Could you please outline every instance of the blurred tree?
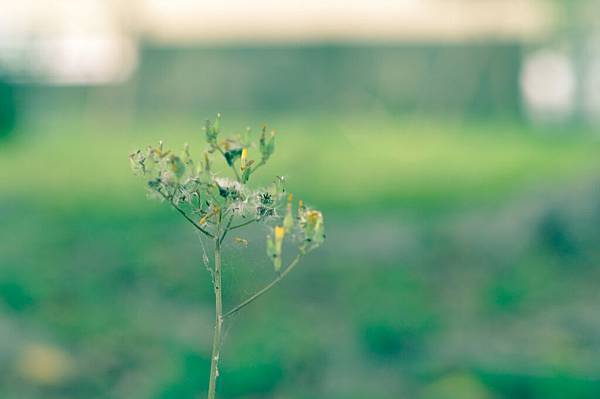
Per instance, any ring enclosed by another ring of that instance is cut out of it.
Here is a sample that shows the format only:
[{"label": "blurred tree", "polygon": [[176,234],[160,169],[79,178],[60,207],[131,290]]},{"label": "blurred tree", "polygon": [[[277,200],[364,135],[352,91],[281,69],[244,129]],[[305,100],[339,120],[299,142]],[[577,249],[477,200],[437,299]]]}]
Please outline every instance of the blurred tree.
[{"label": "blurred tree", "polygon": [[1,77],[0,78],[0,139],[9,136],[13,131],[16,125],[17,116],[17,110],[15,96],[15,90],[14,85],[8,82]]}]

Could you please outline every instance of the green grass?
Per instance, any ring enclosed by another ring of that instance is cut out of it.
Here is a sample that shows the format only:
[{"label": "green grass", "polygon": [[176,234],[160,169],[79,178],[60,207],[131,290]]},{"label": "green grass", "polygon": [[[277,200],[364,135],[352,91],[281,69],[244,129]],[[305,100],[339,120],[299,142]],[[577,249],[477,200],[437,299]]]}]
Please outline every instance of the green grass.
[{"label": "green grass", "polygon": [[[295,118],[277,118],[272,124],[278,129],[278,146],[273,163],[262,171],[262,180],[266,183],[277,173],[286,172],[291,190],[305,193],[308,200],[321,207],[359,211],[396,208],[404,208],[419,211],[460,206],[470,206],[503,199],[518,190],[533,184],[555,184],[565,179],[597,171],[600,164],[597,154],[600,143],[587,135],[570,131],[546,135],[515,124],[462,124],[458,122],[384,119],[375,121],[357,117],[335,118],[309,118],[305,121]],[[26,198],[46,204],[70,206],[87,202],[114,204],[129,208],[138,206],[143,189],[141,181],[131,176],[126,155],[134,149],[163,139],[170,148],[179,149],[184,142],[190,142],[193,152],[200,153],[204,147],[203,136],[200,124],[184,121],[131,128],[100,127],[88,128],[84,125],[56,128],[38,132],[35,128],[19,132],[15,140],[0,146],[0,195]],[[225,132],[239,130],[246,125],[225,120]]]}]

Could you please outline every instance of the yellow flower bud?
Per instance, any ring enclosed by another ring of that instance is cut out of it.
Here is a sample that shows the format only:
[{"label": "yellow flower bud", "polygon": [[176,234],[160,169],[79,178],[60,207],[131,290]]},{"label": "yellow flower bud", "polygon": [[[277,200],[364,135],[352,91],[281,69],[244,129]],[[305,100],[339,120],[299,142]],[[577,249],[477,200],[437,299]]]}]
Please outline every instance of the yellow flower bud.
[{"label": "yellow flower bud", "polygon": [[285,233],[285,228],[282,226],[276,226],[275,229],[275,241],[277,242],[281,242],[279,241],[283,240]]}]

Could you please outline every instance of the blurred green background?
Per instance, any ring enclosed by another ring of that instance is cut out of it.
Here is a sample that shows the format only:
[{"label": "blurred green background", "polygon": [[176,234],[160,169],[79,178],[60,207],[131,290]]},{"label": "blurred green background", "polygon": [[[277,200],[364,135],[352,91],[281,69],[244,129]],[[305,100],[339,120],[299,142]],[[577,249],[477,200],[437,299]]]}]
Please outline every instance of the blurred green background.
[{"label": "blurred green background", "polygon": [[[223,14],[203,3],[63,1],[58,11],[44,2],[28,4],[31,9],[56,15],[69,10],[62,24],[71,29],[50,29],[19,7],[4,1],[9,29],[0,30],[0,397],[4,399],[147,398],[202,398],[206,392],[213,321],[212,289],[195,232],[168,206],[147,199],[143,181],[130,174],[127,156],[134,149],[161,139],[177,150],[186,141],[197,155],[203,150],[202,121],[222,111],[226,134],[267,124],[278,131],[276,157],[259,175],[264,183],[283,173],[292,191],[325,213],[328,240],[278,287],[227,323],[218,392],[220,398],[444,399],[541,398],[600,398],[600,269],[600,143],[597,132],[600,62],[597,27],[591,17],[598,2],[521,2],[519,7],[500,1],[446,3],[430,0],[422,10],[411,1],[388,3],[350,1],[366,25],[359,38],[346,5],[336,1],[320,14],[327,26],[306,18],[292,34],[258,33],[272,11],[274,26],[282,28],[301,11],[261,0],[251,7],[259,23],[247,26],[227,16],[242,4],[234,1]],[[224,296],[228,309],[273,277],[272,268],[264,253],[263,231],[248,231],[248,250],[229,242],[225,245]],[[120,22],[114,32],[86,28],[105,14]],[[240,29],[231,37],[210,25],[205,32],[200,21]],[[143,28],[135,15],[155,16],[162,25]],[[441,30],[449,8],[463,16]],[[393,17],[383,34],[375,27],[386,12]],[[417,21],[419,28],[401,25],[402,17]],[[188,36],[169,35],[175,25]]]}]

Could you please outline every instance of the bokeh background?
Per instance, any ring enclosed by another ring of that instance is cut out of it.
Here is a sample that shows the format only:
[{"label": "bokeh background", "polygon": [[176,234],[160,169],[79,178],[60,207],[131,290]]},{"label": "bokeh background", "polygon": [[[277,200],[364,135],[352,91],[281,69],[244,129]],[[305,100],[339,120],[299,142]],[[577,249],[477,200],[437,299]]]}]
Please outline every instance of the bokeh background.
[{"label": "bokeh background", "polygon": [[[227,324],[218,393],[221,398],[395,399],[600,398],[600,135],[600,5],[598,1],[470,0],[221,1],[161,0],[102,1],[86,0],[1,0],[0,5],[0,393],[1,399],[202,398],[206,392],[213,318],[211,288],[196,233],[167,206],[147,199],[143,182],[131,175],[126,156],[134,149],[162,139],[174,149],[188,141],[197,155],[203,150],[202,120],[223,112],[225,133],[267,124],[278,131],[274,162],[260,174],[266,181],[284,172],[291,189],[326,214],[328,241],[275,289]],[[227,243],[225,263],[225,301],[230,307],[273,276],[261,242],[250,230],[248,251]]]}]

